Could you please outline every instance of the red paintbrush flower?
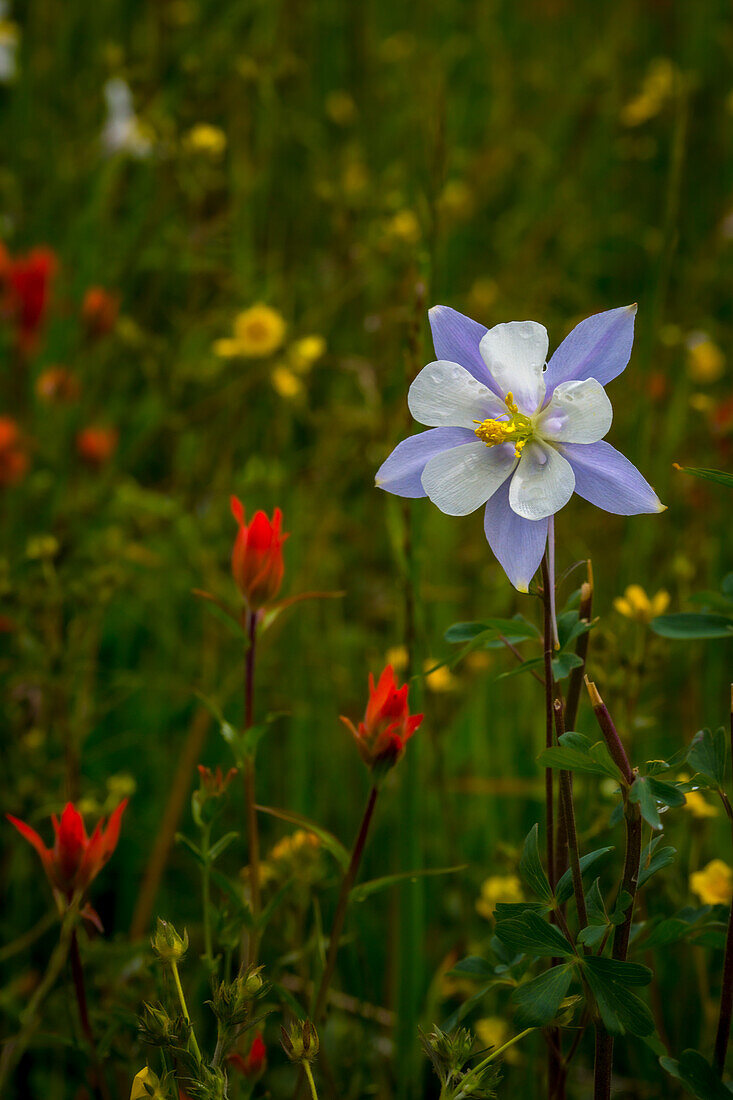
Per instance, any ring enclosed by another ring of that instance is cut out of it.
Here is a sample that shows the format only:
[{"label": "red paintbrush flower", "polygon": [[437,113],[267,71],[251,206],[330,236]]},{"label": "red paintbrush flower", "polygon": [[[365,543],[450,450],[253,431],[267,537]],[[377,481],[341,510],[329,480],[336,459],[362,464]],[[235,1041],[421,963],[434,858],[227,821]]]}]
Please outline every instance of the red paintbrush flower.
[{"label": "red paintbrush flower", "polygon": [[408,685],[397,687],[392,666],[388,665],[383,671],[375,687],[373,674],[369,675],[369,697],[364,718],[356,728],[348,718],[341,718],[354,737],[360,754],[367,765],[374,770],[385,771],[394,766],[403,755],[406,743],[422,722],[423,714],[413,715],[409,713],[408,696]]},{"label": "red paintbrush flower", "polygon": [[117,447],[119,436],[116,429],[100,426],[89,426],[78,433],[76,439],[76,449],[80,457],[88,466],[97,469],[103,466],[113,455]]},{"label": "red paintbrush flower", "polygon": [[[113,853],[118,843],[122,816],[127,804],[125,798],[111,815],[106,826],[103,818],[99,821],[91,837],[87,836],[82,816],[72,803],[67,803],[60,820],[53,814],[52,819],[55,837],[53,847],[47,848],[39,834],[27,824],[11,815],[7,815],[8,819],[20,833],[38,852],[46,874],[58,900],[68,902],[78,893],[84,894]],[[83,914],[98,923],[98,916],[88,908]]]},{"label": "red paintbrush flower", "polygon": [[14,322],[18,346],[25,354],[33,350],[44,323],[49,301],[51,283],[58,266],[55,254],[49,248],[41,247],[32,250],[28,255],[10,259],[5,265],[5,279],[7,288],[8,310]]},{"label": "red paintbrush flower", "polygon": [[243,1056],[237,1052],[230,1053],[227,1058],[227,1062],[240,1072],[244,1077],[252,1079],[260,1076],[266,1067],[267,1055],[266,1047],[260,1032],[258,1031],[246,1056]]},{"label": "red paintbrush flower", "polygon": [[29,459],[17,423],[10,417],[0,417],[0,487],[14,485],[22,479],[28,469]]},{"label": "red paintbrush flower", "polygon": [[276,598],[281,586],[284,570],[282,546],[288,535],[281,532],[282,514],[278,507],[274,510],[272,522],[263,511],[256,512],[250,524],[246,524],[244,508],[236,497],[231,497],[232,513],[239,526],[232,554],[232,572],[235,580],[246,601],[251,612],[255,612]]}]

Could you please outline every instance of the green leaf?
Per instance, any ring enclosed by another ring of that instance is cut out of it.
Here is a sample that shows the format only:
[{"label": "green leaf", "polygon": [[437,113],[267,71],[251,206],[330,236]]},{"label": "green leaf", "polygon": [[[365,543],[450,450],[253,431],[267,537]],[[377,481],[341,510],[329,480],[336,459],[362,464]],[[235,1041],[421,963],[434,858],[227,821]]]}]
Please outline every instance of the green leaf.
[{"label": "green leaf", "polygon": [[573,947],[565,937],[555,926],[550,924],[535,912],[527,911],[520,917],[496,921],[496,935],[508,946],[519,952],[540,957],[571,957],[574,953]]},{"label": "green leaf", "polygon": [[733,488],[733,473],[710,468],[701,468],[685,467],[675,463],[674,465],[679,471],[695,477],[722,485],[728,488]]},{"label": "green leaf", "polygon": [[692,1094],[700,1100],[731,1100],[731,1091],[724,1085],[705,1058],[697,1050],[689,1049],[684,1051],[678,1061],[666,1056],[659,1059],[661,1066],[674,1077],[682,1081]]},{"label": "green leaf", "polygon": [[709,779],[719,789],[724,787],[726,775],[727,739],[725,730],[721,727],[714,732],[707,728],[699,731],[694,738],[687,759],[688,764],[697,772]]},{"label": "green leaf", "polygon": [[628,1032],[641,1038],[654,1032],[654,1022],[648,1007],[627,987],[648,985],[653,973],[648,968],[639,964],[624,962],[597,956],[589,955],[581,959],[588,984],[594,996],[605,1027],[611,1035],[622,1035]]},{"label": "green leaf", "polygon": [[466,865],[457,865],[450,867],[431,869],[421,869],[396,873],[371,880],[353,887],[349,895],[349,902],[362,902],[372,895],[399,883],[409,881],[416,881],[421,878],[450,874],[465,870]]},{"label": "green leaf", "polygon": [[453,1031],[461,1022],[476,1006],[480,1004],[488,993],[497,986],[513,984],[507,979],[495,979],[488,983],[470,997],[465,1000],[461,1004],[444,1022],[441,1026],[441,1030],[448,1032]]},{"label": "green leaf", "polygon": [[525,661],[502,673],[496,677],[496,681],[514,677],[523,673],[538,669],[543,666],[543,657],[538,657]]},{"label": "green leaf", "polygon": [[572,670],[583,666],[584,661],[574,653],[566,652],[562,652],[552,659],[552,669],[555,680],[560,680],[569,676]]},{"label": "green leaf", "polygon": [[[579,859],[581,875],[590,870],[609,853],[613,850],[613,846],[608,846],[588,853]],[[572,872],[569,868],[561,877],[557,884],[555,894],[557,901],[561,904],[568,900],[573,894]]]},{"label": "green leaf", "polygon": [[652,839],[642,852],[640,863],[640,870],[637,884],[637,888],[641,888],[656,872],[673,863],[677,850],[670,846],[658,847],[663,838],[661,834]]},{"label": "green leaf", "polygon": [[343,844],[332,834],[308,818],[295,812],[272,807],[257,805],[256,810],[261,813],[265,813],[313,833],[317,836],[327,851],[334,857],[344,870],[349,866],[350,854]]},{"label": "green leaf", "polygon": [[206,866],[206,860],[200,849],[182,833],[176,833],[175,838],[176,842],[183,845],[194,857],[201,866]]},{"label": "green leaf", "polygon": [[600,741],[593,743],[585,736],[574,731],[569,731],[561,737],[559,746],[544,750],[537,759],[540,764],[568,771],[576,771],[581,773],[608,776],[620,782],[624,781],[622,775],[613,761],[604,743]]},{"label": "green leaf", "polygon": [[239,835],[235,830],[226,834],[217,841],[209,850],[209,859],[211,863],[215,862],[219,857]]},{"label": "green leaf", "polygon": [[653,618],[650,625],[653,631],[660,636],[677,640],[728,638],[733,636],[733,619],[721,615],[700,613],[680,613]]},{"label": "green leaf", "polygon": [[541,1027],[547,1024],[556,1017],[562,1001],[567,994],[573,975],[573,967],[570,963],[553,967],[548,971],[519,986],[512,995],[512,999],[517,1008],[517,1024],[523,1028],[533,1026]]},{"label": "green leaf", "polygon": [[454,967],[449,971],[446,976],[466,978],[477,980],[488,981],[494,977],[494,970],[491,964],[484,958],[477,956],[469,956],[456,963]]},{"label": "green leaf", "polygon": [[446,631],[444,637],[448,643],[463,643],[476,640],[482,635],[495,637],[500,634],[518,640],[541,637],[534,624],[519,616],[511,619],[490,618],[480,622],[460,622],[452,624]]},{"label": "green leaf", "polygon": [[530,832],[526,837],[519,865],[519,873],[522,878],[536,896],[540,897],[545,903],[552,904],[553,894],[539,855],[538,838],[539,825],[535,824]]}]

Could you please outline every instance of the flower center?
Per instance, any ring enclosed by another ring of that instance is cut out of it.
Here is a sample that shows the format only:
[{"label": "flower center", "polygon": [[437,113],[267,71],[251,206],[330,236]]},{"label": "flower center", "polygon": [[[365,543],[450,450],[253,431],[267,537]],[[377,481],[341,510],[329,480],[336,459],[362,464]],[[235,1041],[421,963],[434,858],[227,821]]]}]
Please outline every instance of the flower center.
[{"label": "flower center", "polygon": [[474,420],[478,426],[475,430],[476,436],[489,447],[511,442],[515,445],[515,457],[519,458],[524,447],[533,434],[533,426],[531,418],[520,412],[511,392],[508,392],[504,400],[510,415],[508,420],[488,419],[482,421]]}]

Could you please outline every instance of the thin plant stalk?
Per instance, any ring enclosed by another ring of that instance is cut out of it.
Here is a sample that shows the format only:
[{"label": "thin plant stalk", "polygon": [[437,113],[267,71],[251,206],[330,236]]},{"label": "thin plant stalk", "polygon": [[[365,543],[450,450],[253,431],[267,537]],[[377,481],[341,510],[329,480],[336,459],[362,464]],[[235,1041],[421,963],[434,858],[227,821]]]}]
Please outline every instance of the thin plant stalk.
[{"label": "thin plant stalk", "polygon": [[202,831],[202,849],[204,860],[202,871],[202,900],[204,935],[204,953],[207,964],[213,967],[213,948],[211,922],[211,903],[210,892],[211,862],[209,854],[211,834],[211,824],[205,824]]},{"label": "thin plant stalk", "polygon": [[191,1022],[179,973],[177,961],[172,958],[169,963],[174,980],[179,1001],[184,1019],[191,1027],[189,1043],[197,1060],[201,1062],[201,1052]]},{"label": "thin plant stalk", "polygon": [[82,960],[79,948],[76,926],[72,931],[70,947],[70,958],[73,982],[82,1028],[90,1050],[98,1090],[103,1100],[111,1100],[103,1070],[98,1054],[94,1035],[89,1016],[87,1002]]},{"label": "thin plant stalk", "polygon": [[309,1063],[305,1060],[303,1067],[310,1089],[312,1100],[318,1100],[318,1096],[311,1068]]},{"label": "thin plant stalk", "polygon": [[[725,1064],[733,1014],[733,904],[731,906],[726,938],[720,1005],[714,1052],[713,1065],[718,1076],[722,1078]],[[731,686],[730,752],[733,761],[733,684]],[[725,791],[720,790],[720,796],[729,819],[733,819],[729,800]]]},{"label": "thin plant stalk", "polygon": [[[579,854],[570,771],[561,770],[560,775],[560,789],[564,810],[565,831],[579,926],[582,930],[588,923]],[[555,699],[553,706],[556,732],[558,740],[564,734],[563,705],[561,699]]]},{"label": "thin plant stalk", "polygon": [[489,1055],[474,1067],[463,1079],[461,1083],[461,1090],[457,1095],[456,1100],[460,1100],[461,1097],[472,1095],[465,1093],[465,1087],[474,1084],[485,1068],[504,1052],[510,1048],[536,1029],[535,1027],[529,1027],[514,1036],[499,1047],[491,1051]]},{"label": "thin plant stalk", "polygon": [[[249,965],[256,965],[259,945],[259,931],[257,924],[261,908],[259,836],[256,806],[255,781],[255,765],[254,752],[250,752],[244,763],[244,784],[249,850],[249,873],[253,926],[249,937],[248,956]],[[244,692],[244,731],[250,730],[253,724],[254,710],[255,663],[257,619],[257,612],[247,611],[247,631],[249,643],[245,659]]]}]

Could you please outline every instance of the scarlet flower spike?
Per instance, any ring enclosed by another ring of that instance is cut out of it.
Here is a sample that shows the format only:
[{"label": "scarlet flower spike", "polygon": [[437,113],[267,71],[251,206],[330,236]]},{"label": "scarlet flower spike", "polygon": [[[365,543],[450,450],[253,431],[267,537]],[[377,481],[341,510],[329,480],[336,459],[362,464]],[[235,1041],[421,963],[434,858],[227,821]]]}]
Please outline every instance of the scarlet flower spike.
[{"label": "scarlet flower spike", "polygon": [[50,295],[50,287],[58,265],[55,254],[49,249],[41,247],[32,250],[27,256],[11,258],[6,255],[2,273],[6,284],[7,309],[13,320],[18,345],[25,354],[33,351],[44,324]]},{"label": "scarlet flower spike", "polygon": [[230,1053],[227,1058],[227,1062],[246,1078],[258,1078],[266,1068],[267,1052],[261,1032],[257,1032],[248,1053],[244,1056],[237,1052]]},{"label": "scarlet flower spike", "polygon": [[[48,879],[58,899],[68,903],[77,892],[84,894],[114,852],[119,839],[122,817],[128,802],[124,799],[111,815],[105,827],[103,818],[98,822],[91,837],[87,836],[82,816],[71,802],[66,805],[60,819],[53,815],[54,843],[52,848],[47,848],[39,834],[28,824],[11,815],[6,816],[18,831],[38,852]],[[98,923],[98,918],[92,909],[87,909],[83,914]]]},{"label": "scarlet flower spike", "polygon": [[257,511],[248,526],[242,502],[232,495],[230,504],[232,513],[239,526],[232,554],[232,570],[233,576],[251,612],[256,612],[276,598],[282,583],[284,572],[282,546],[288,535],[282,532],[282,513],[279,507],[275,509],[271,521],[263,511]]},{"label": "scarlet flower spike", "polygon": [[376,685],[373,674],[369,674],[369,696],[363,721],[356,727],[349,719],[342,716],[341,720],[353,735],[362,758],[373,771],[380,774],[394,766],[402,756],[407,742],[423,721],[423,714],[409,714],[408,685],[397,686],[392,665],[386,665]]}]

